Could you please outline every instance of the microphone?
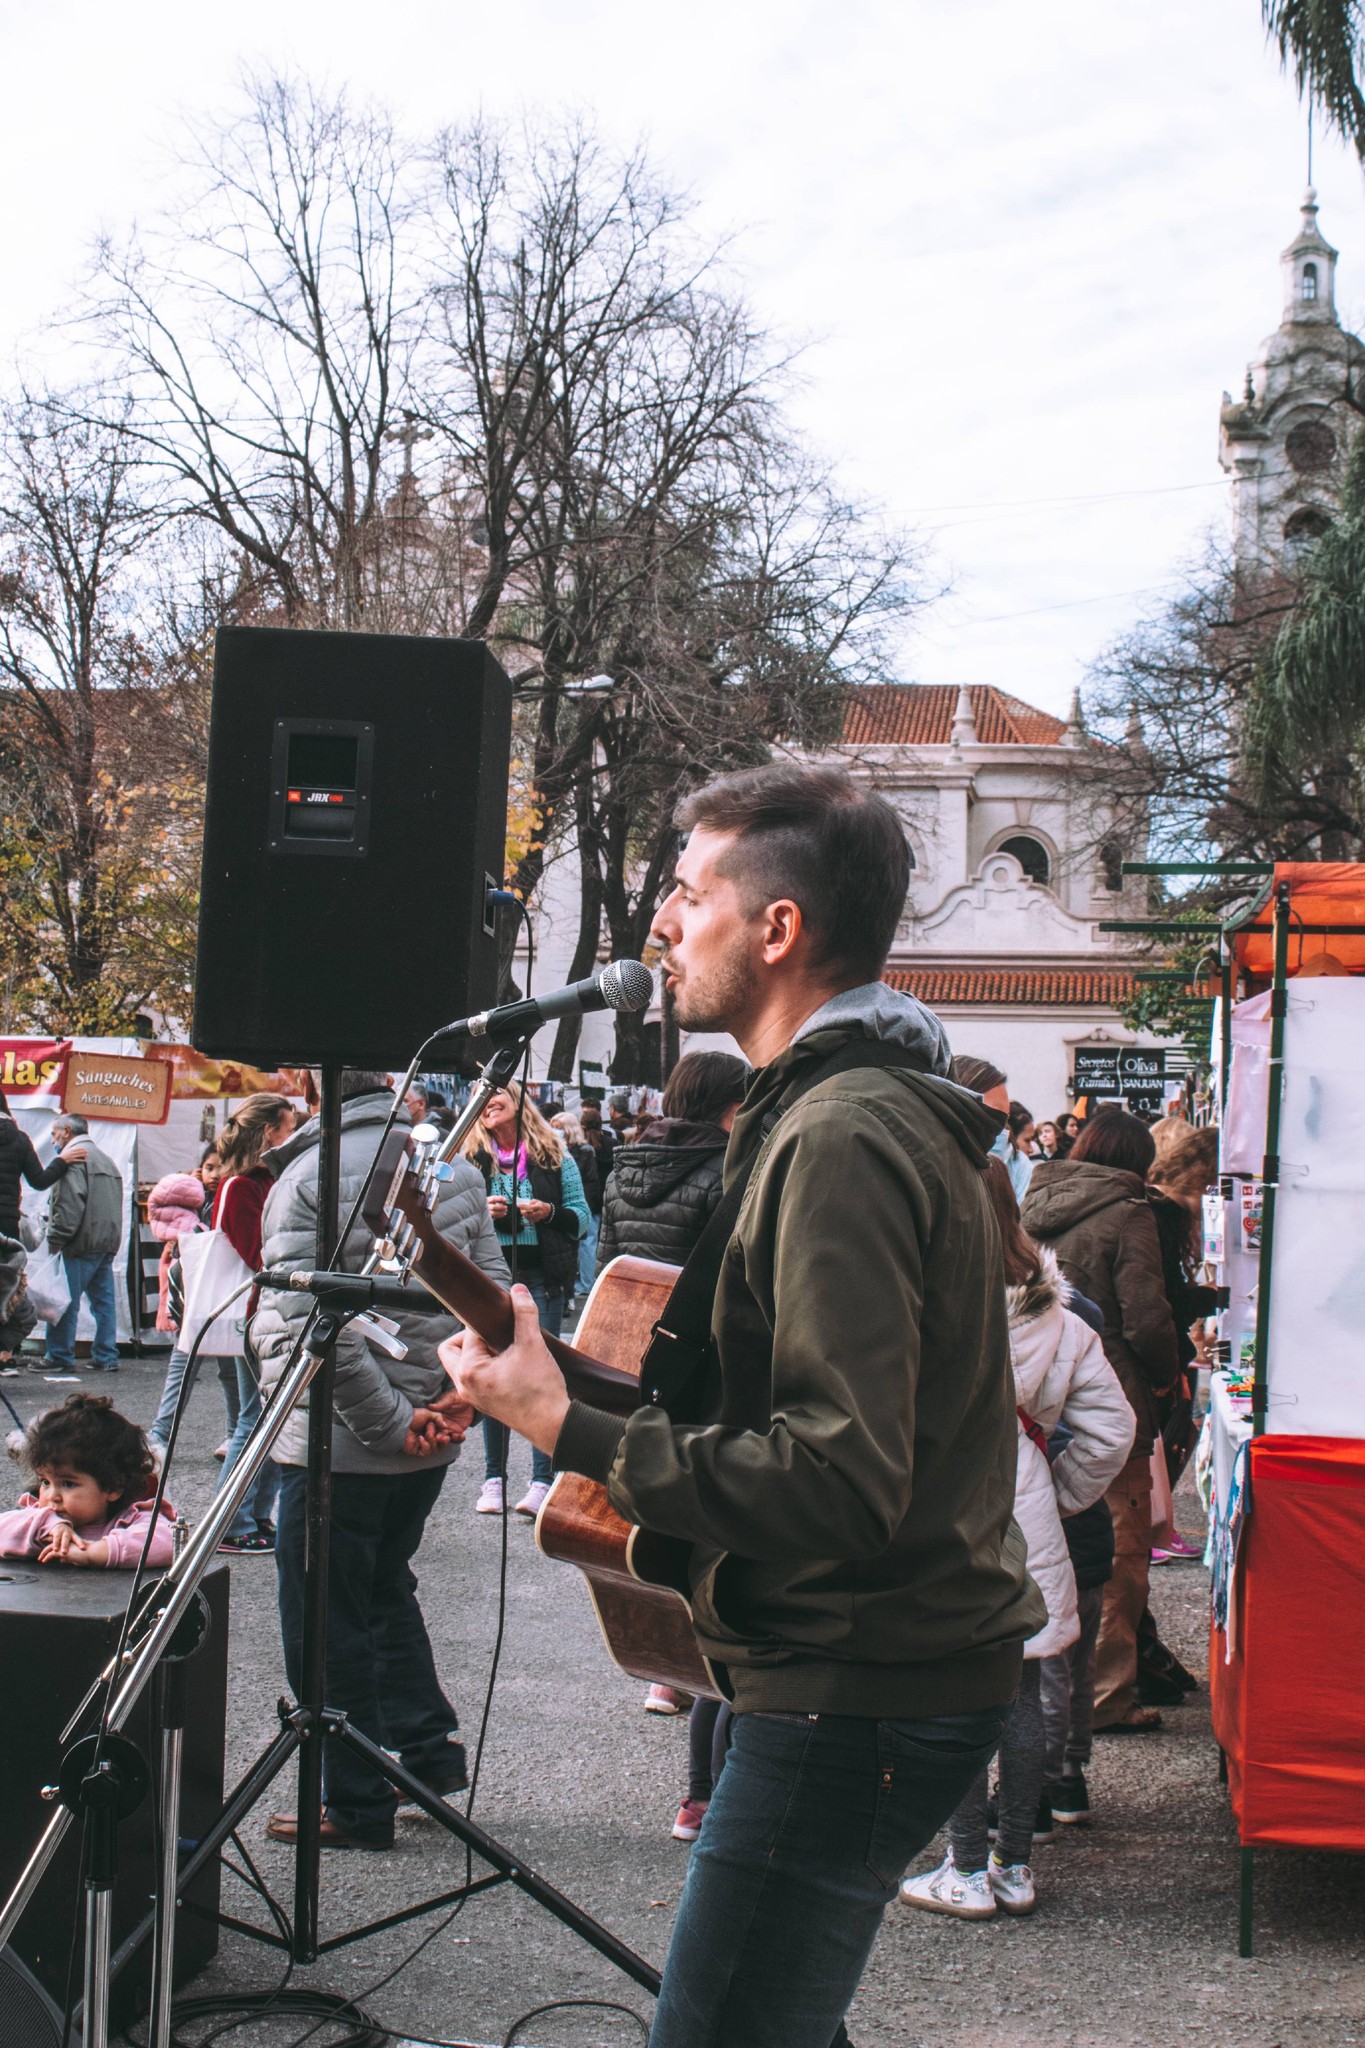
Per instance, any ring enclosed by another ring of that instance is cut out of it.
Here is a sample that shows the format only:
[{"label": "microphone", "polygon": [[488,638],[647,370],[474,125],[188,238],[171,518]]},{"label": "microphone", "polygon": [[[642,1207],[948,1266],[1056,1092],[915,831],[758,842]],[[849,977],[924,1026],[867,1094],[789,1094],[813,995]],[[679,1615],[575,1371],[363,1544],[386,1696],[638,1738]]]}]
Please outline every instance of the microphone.
[{"label": "microphone", "polygon": [[512,1040],[530,1035],[544,1024],[564,1016],[605,1010],[636,1012],[646,1009],[653,996],[653,975],[638,959],[609,962],[595,975],[548,994],[508,1004],[457,1020],[436,1032],[429,1041],[457,1035],[494,1040]]},{"label": "microphone", "polygon": [[288,1271],[284,1269],[268,1269],[255,1276],[261,1288],[309,1293],[323,1306],[357,1312],[368,1308],[389,1313],[449,1316],[450,1311],[419,1285],[408,1286],[402,1281],[381,1276],[325,1271]]}]

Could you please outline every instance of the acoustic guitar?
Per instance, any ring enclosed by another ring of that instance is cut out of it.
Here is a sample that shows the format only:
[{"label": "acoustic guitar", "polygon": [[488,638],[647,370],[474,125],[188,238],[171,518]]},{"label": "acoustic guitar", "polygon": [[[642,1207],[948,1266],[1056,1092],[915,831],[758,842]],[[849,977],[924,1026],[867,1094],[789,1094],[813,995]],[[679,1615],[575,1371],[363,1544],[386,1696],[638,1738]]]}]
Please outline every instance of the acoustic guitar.
[{"label": "acoustic guitar", "polygon": [[[535,1521],[536,1544],[547,1558],[575,1565],[584,1576],[609,1654],[631,1677],[717,1698],[722,1696],[713,1671],[696,1644],[689,1597],[687,1544],[628,1523],[614,1511],[602,1484],[566,1471],[558,1473]],[[396,1130],[385,1143],[363,1219],[390,1256],[384,1263],[401,1263],[425,1289],[497,1351],[508,1347],[514,1335],[514,1315],[509,1295],[437,1231],[431,1211],[443,1181],[413,1167],[407,1134]],[[612,1261],[597,1278],[576,1333],[584,1349],[542,1332],[572,1397],[624,1418],[638,1408],[641,1363],[680,1269],[625,1255]]]}]

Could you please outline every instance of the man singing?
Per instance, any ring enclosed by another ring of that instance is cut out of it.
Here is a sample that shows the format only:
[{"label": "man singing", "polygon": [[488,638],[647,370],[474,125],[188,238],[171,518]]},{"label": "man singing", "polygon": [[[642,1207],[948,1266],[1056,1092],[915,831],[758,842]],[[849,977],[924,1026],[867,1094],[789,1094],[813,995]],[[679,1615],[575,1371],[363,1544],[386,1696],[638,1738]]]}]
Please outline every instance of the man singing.
[{"label": "man singing", "polygon": [[756,1071],[725,1155],[726,1189],[748,1182],[719,1266],[701,1396],[686,1420],[650,1404],[623,1422],[570,1400],[520,1287],[514,1345],[495,1356],[470,1332],[441,1348],[463,1396],[553,1453],[557,1465],[600,1480],[625,1518],[691,1542],[696,1634],[734,1700],[733,1743],[693,1853],[651,2036],[652,2048],[828,2048],[848,2040],[842,2024],[885,1910],[909,1862],[928,1844],[991,1754],[1021,1670],[1021,1645],[1046,1619],[1012,1515],[1017,1436],[1000,1245],[981,1173],[1000,1120],[946,1077],[949,1047],[933,1015],[878,980],[905,901],[910,861],[893,810],[837,769],[776,764],[726,777],[690,798],[679,815],[688,837],[657,925],[679,1022],[688,1030],[731,1031]]}]

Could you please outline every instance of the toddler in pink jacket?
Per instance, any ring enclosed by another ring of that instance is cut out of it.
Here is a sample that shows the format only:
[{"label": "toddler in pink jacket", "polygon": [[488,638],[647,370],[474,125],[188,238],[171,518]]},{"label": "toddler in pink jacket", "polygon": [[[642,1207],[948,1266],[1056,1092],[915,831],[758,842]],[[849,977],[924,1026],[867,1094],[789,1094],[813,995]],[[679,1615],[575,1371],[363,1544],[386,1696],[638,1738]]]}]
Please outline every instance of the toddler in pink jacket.
[{"label": "toddler in pink jacket", "polygon": [[[30,1424],[18,1456],[38,1480],[38,1493],[24,1493],[16,1510],[0,1513],[0,1555],[95,1567],[134,1568],[140,1560],[151,1522],[157,1469],[142,1429],[116,1412],[110,1398],[77,1393]],[[162,1569],[172,1561],[174,1509],[164,1500],[148,1547],[148,1566]]]}]

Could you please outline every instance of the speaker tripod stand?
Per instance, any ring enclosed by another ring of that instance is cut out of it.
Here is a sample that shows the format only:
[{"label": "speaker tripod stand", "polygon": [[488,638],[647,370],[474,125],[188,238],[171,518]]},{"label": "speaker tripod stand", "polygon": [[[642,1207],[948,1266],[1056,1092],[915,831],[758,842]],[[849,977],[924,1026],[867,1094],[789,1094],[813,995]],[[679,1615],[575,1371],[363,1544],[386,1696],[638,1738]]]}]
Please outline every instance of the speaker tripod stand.
[{"label": "speaker tripod stand", "polygon": [[[157,1589],[111,1682],[103,1744],[122,1730],[143,1690],[168,1656],[221,1542],[289,1417],[309,1393],[303,1614],[298,1699],[280,1702],[281,1730],[236,1786],[217,1819],[185,1859],[165,1847],[155,1906],[110,1955],[107,1884],[95,1947],[108,1958],[92,1972],[88,1953],[82,2016],[87,2042],[101,2048],[107,2037],[107,1986],[151,1936],[155,1941],[155,1991],[148,2048],[169,2048],[175,1908],[194,1879],[218,1854],[292,1757],[298,1756],[298,1815],[292,1920],[287,1936],[220,1913],[218,1923],[288,1953],[296,1964],[310,1965],[327,1953],[510,1882],[652,1995],[659,1990],[660,1974],[643,1958],[471,1820],[432,1792],[326,1702],[327,1584],[335,1343],[349,1312],[329,1307],[313,1312],[257,1425],[211,1506]],[[327,1739],[344,1743],[490,1868],[493,1873],[324,1940],[319,1931],[323,1747]],[[363,1191],[339,1233],[341,1111],[339,1067],[322,1068],[317,1255],[319,1268],[332,1267],[361,1207]],[[7,1943],[80,1806],[64,1797],[0,1913],[0,1947]],[[492,1093],[515,1072],[523,1047],[500,1047],[440,1151],[449,1157]],[[162,1811],[178,1813],[179,1745],[162,1735]],[[395,1094],[391,1123],[417,1068],[416,1059]],[[104,1691],[98,1682],[87,1703]]]}]

